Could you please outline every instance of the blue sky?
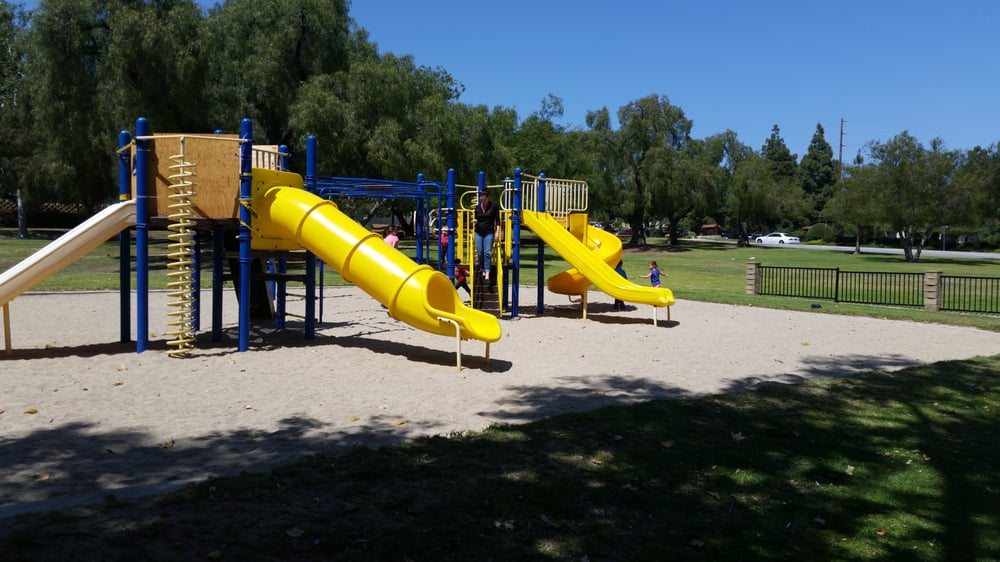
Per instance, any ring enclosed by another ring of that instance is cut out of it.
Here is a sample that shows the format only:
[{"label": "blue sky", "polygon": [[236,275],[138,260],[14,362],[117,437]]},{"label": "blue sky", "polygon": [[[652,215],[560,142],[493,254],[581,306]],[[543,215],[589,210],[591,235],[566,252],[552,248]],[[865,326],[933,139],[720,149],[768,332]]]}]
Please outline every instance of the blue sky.
[{"label": "blue sky", "polygon": [[417,64],[444,68],[465,86],[462,102],[515,108],[522,118],[539,108],[541,100],[551,92],[564,100],[563,126],[583,128],[587,111],[607,107],[614,115],[623,104],[650,94],[665,95],[692,119],[696,138],[733,128],[743,142],[758,150],[776,123],[791,151],[802,157],[818,122],[822,124],[836,156],[840,118],[845,119],[844,158],[849,160],[867,140],[885,140],[906,129],[924,143],[939,135],[950,148],[966,149],[1000,141],[1000,4],[997,0],[926,1],[850,0],[819,3],[806,1],[584,0],[511,0],[484,2],[464,0],[353,0],[351,14],[383,51],[413,55]]},{"label": "blue sky", "polygon": [[1000,3],[994,0],[916,1],[761,2],[621,0],[507,0],[502,2],[354,0],[351,14],[383,50],[414,55],[417,64],[444,67],[467,87],[462,99],[467,103],[514,106],[523,117],[539,108],[541,99],[551,92],[564,100],[566,126],[584,126],[587,111],[607,106],[614,114],[623,104],[650,94],[665,95],[694,121],[693,136],[703,137],[732,128],[743,142],[758,150],[777,123],[790,150],[802,157],[818,122],[822,124],[836,156],[840,119],[845,118],[844,159],[852,157],[866,140],[885,140],[907,129],[924,143],[939,135],[949,147],[964,149],[1000,141]]}]

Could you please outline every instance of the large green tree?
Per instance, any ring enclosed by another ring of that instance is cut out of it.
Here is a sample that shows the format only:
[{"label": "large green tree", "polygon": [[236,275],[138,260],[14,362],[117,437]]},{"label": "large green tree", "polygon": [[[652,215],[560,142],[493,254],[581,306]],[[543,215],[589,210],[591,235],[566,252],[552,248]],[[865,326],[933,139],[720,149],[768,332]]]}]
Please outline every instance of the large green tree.
[{"label": "large green tree", "polygon": [[836,169],[833,158],[833,149],[825,139],[824,130],[821,124],[817,124],[813,135],[806,153],[799,164],[800,181],[804,192],[809,204],[812,208],[811,218],[815,220],[821,213],[827,201],[832,195],[832,190],[836,180]]},{"label": "large green tree", "polygon": [[[229,0],[210,12],[203,37],[204,52],[209,60],[205,91],[210,101],[210,119],[217,127],[230,128],[236,126],[241,118],[249,116],[260,130],[258,142],[292,144],[293,138],[289,120],[300,87],[314,78],[345,70],[348,65],[351,46],[347,0]],[[389,128],[379,134],[394,134]],[[392,99],[385,102],[391,108]]]},{"label": "large green tree", "polygon": [[798,174],[797,156],[789,151],[780,133],[780,127],[777,124],[773,125],[771,134],[762,147],[760,154],[767,162],[771,170],[772,174],[776,180],[794,180]]},{"label": "large green tree", "polygon": [[31,203],[29,198],[33,190],[29,187],[30,183],[41,181],[31,164],[39,139],[36,131],[32,126],[25,81],[27,57],[24,50],[26,46],[27,19],[24,13],[7,2],[0,0],[0,138],[5,139],[0,144],[0,198],[17,200],[18,237],[28,237],[27,211]]},{"label": "large green tree", "polygon": [[871,159],[878,170],[877,179],[880,189],[877,195],[880,220],[898,236],[907,261],[918,261],[925,242],[935,230],[965,216],[970,202],[964,193],[956,189],[951,180],[957,164],[958,157],[957,153],[945,150],[942,142],[938,139],[932,141],[930,149],[926,148],[914,137],[905,131],[886,142],[871,142],[867,148]]},{"label": "large green tree", "polygon": [[775,178],[773,164],[761,156],[752,156],[737,164],[727,192],[725,206],[727,215],[735,225],[741,240],[745,240],[752,229],[773,226],[790,217],[799,216],[802,211],[802,194],[801,187],[785,178]]},{"label": "large green tree", "polygon": [[618,115],[620,126],[616,146],[621,164],[620,184],[623,189],[623,204],[621,209],[632,228],[631,244],[635,245],[644,239],[644,232],[653,202],[653,185],[663,174],[655,169],[665,165],[665,159],[670,159],[671,155],[686,150],[693,122],[687,118],[681,108],[672,104],[666,96],[651,95],[627,104],[619,109]]},{"label": "large green tree", "polygon": [[25,131],[27,113],[23,97],[24,56],[23,52],[24,20],[17,13],[14,6],[4,0],[0,0],[0,132],[5,140],[0,145],[0,197],[13,197],[18,187],[18,177],[25,171],[25,167],[20,161],[25,155],[23,149],[23,135],[17,132]]},{"label": "large green tree", "polygon": [[860,254],[861,237],[866,229],[873,229],[879,224],[879,182],[878,169],[873,165],[864,165],[860,157],[856,165],[845,169],[846,177],[838,186],[824,208],[822,216],[850,229],[855,236],[855,254]]},{"label": "large green tree", "polygon": [[444,173],[430,168],[443,165],[448,158],[448,145],[439,134],[452,134],[459,112],[453,104],[461,88],[446,71],[416,66],[412,58],[385,54],[352,61],[349,69],[316,76],[303,85],[290,111],[290,127],[301,144],[306,134],[314,133],[322,144],[321,172],[328,174],[410,180],[420,171]]},{"label": "large green tree", "polygon": [[202,13],[192,0],[163,0],[155,2],[139,2],[124,0],[47,0],[33,14],[27,38],[24,99],[30,110],[31,129],[38,137],[32,159],[32,173],[39,179],[29,182],[41,198],[77,201],[89,205],[108,200],[116,192],[114,156],[116,133],[140,115],[148,116],[159,130],[202,126],[202,58],[198,49]]},{"label": "large green tree", "polygon": [[651,196],[651,212],[667,220],[669,244],[677,244],[678,226],[681,220],[689,215],[700,217],[714,212],[718,194],[724,172],[720,165],[723,156],[721,143],[690,139],[680,151],[667,146],[657,146],[650,150],[647,165],[643,167],[644,183],[650,186]]},{"label": "large green tree", "polygon": [[978,230],[981,236],[993,245],[1000,245],[1000,144],[994,144],[986,148],[976,147],[968,151],[955,176],[955,184],[960,192],[967,194],[972,200],[971,210],[968,222],[965,226],[970,230]]}]

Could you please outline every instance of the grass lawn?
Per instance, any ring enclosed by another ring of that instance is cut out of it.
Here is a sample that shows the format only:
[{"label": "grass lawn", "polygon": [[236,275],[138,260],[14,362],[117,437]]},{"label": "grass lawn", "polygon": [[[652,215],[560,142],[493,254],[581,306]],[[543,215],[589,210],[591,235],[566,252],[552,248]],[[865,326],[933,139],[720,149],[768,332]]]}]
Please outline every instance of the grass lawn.
[{"label": "grass lawn", "polygon": [[[772,385],[750,392],[659,401],[561,416],[526,425],[496,427],[481,433],[422,439],[406,446],[371,450],[362,448],[308,458],[269,473],[218,479],[175,493],[130,504],[110,497],[102,506],[0,521],[0,550],[5,560],[85,559],[576,560],[906,559],[911,560],[994,560],[1000,558],[1000,442],[995,438],[1000,397],[1000,356],[790,386]],[[634,280],[652,258],[671,276],[664,281],[680,298],[811,311],[809,300],[745,295],[743,277],[746,263],[886,271],[941,270],[958,275],[998,275],[999,262],[930,259],[909,265],[899,257],[685,243],[624,252],[625,267]],[[38,289],[111,289],[117,286],[117,243],[108,243],[47,281]],[[824,303],[819,311],[951,323],[1000,330],[996,317]],[[39,248],[44,242],[4,239],[0,241],[0,271]],[[534,246],[527,242],[522,260],[522,285],[536,282]],[[567,267],[558,256],[546,254],[546,277]],[[166,276],[153,272],[151,286],[163,287]],[[327,283],[343,283],[337,274],[327,274]],[[163,258],[153,258],[154,267],[163,269]]]},{"label": "grass lawn", "polygon": [[[915,264],[905,262],[901,256],[868,254],[857,256],[840,252],[757,247],[739,248],[731,244],[704,242],[683,242],[674,247],[663,245],[663,240],[651,238],[648,249],[626,249],[623,256],[624,265],[631,279],[641,284],[640,274],[646,273],[648,261],[655,260],[670,277],[664,279],[664,286],[672,289],[679,300],[692,300],[821,312],[962,325],[1000,331],[1000,319],[996,316],[948,312],[929,313],[916,308],[858,305],[784,297],[749,295],[745,293],[745,263],[756,261],[766,265],[833,268],[855,271],[923,272],[929,270],[940,270],[951,275],[1000,276],[1000,260],[967,260],[926,258]],[[108,242],[39,285],[35,290],[80,290],[115,289],[118,285],[118,243]],[[0,238],[0,271],[10,267],[44,245],[47,241]],[[158,231],[152,235],[150,288],[161,289],[166,287],[165,242]],[[531,234],[525,236],[522,246],[520,281],[522,286],[537,285],[537,245]],[[567,269],[569,265],[548,248],[545,257],[545,278]],[[327,267],[324,273],[324,283],[328,285],[346,284],[337,272]],[[203,287],[211,286],[210,259],[206,258]],[[416,254],[411,241],[404,241],[400,249],[412,256]],[[810,308],[813,303],[820,304],[820,309]]]},{"label": "grass lawn", "polygon": [[399,447],[350,449],[341,453],[310,457],[269,473],[218,479],[137,504],[110,498],[101,506],[0,522],[0,548],[5,560],[93,559],[112,560],[728,560],[997,560],[1000,556],[1000,442],[996,438],[1000,391],[1000,356],[793,385],[769,385],[752,392],[675,399],[554,417],[526,425],[495,427],[484,432],[424,439]]}]

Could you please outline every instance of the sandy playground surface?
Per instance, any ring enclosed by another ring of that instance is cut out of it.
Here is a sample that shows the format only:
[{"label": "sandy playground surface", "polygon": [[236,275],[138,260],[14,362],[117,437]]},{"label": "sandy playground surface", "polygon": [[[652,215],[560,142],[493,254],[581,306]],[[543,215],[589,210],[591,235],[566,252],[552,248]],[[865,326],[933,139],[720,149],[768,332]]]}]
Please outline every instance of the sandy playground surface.
[{"label": "sandy playground surface", "polygon": [[189,359],[171,359],[165,353],[166,294],[153,293],[150,305],[152,349],[139,356],[133,345],[118,345],[118,294],[111,292],[24,295],[11,304],[14,357],[0,361],[0,519],[28,511],[85,504],[112,494],[128,497],[160,492],[211,476],[266,469],[310,453],[350,446],[388,444],[416,436],[480,429],[497,422],[522,422],[560,413],[651,399],[745,388],[767,381],[788,382],[873,369],[893,370],[922,363],[1000,353],[1000,334],[967,328],[682,301],[673,306],[671,323],[661,310],[659,327],[654,327],[649,306],[616,313],[607,295],[592,292],[588,321],[564,297],[548,294],[546,316],[533,317],[536,288],[521,289],[521,320],[502,322],[504,337],[492,347],[487,365],[482,342],[465,342],[462,374],[455,369],[454,339],[419,332],[389,318],[382,306],[356,288],[326,289],[324,321],[314,342],[305,342],[298,327],[281,332],[261,327],[253,332],[251,352],[235,353],[236,301],[228,290],[225,303],[226,336],[222,345],[209,343],[210,296],[206,293],[199,347]]}]

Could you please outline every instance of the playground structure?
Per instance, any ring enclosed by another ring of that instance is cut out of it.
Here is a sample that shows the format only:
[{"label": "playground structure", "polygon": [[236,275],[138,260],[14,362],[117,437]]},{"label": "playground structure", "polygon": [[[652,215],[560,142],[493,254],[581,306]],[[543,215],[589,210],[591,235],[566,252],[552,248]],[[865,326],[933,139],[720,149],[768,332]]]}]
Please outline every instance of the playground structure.
[{"label": "playground structure", "polygon": [[[239,135],[150,134],[146,119],[138,119],[134,139],[126,132],[119,134],[119,203],[102,211],[0,276],[0,303],[3,307],[6,352],[11,352],[10,301],[120,232],[121,342],[130,342],[131,297],[130,276],[131,246],[128,229],[134,226],[136,255],[136,348],[140,354],[149,346],[149,231],[154,225],[169,229],[167,257],[171,355],[185,356],[192,347],[200,322],[200,246],[203,233],[210,233],[213,245],[213,341],[221,341],[222,296],[227,244],[234,239],[238,241],[238,261],[230,277],[239,291],[239,352],[248,349],[252,305],[275,316],[276,325],[283,320],[284,289],[277,286],[293,279],[305,282],[305,339],[315,338],[315,256],[339,269],[343,276],[383,304],[391,316],[430,333],[456,336],[460,368],[462,339],[483,340],[488,345],[502,335],[497,318],[463,305],[448,278],[428,265],[417,264],[339,211],[335,204],[303,190],[303,177],[286,171],[288,153],[286,147],[254,148],[249,119],[242,120]],[[305,274],[292,275],[283,270],[291,257],[305,260]],[[264,273],[261,264],[265,258],[277,264],[273,273]],[[274,281],[277,291],[269,290],[263,281]]]},{"label": "playground structure", "polygon": [[[669,308],[675,301],[670,289],[640,286],[621,277],[614,269],[621,257],[623,248],[621,240],[614,234],[590,226],[588,218],[588,188],[586,182],[578,180],[546,178],[544,174],[533,176],[516,169],[513,178],[505,178],[501,185],[486,185],[484,174],[480,172],[477,186],[460,186],[468,189],[459,199],[455,213],[454,242],[449,246],[469,264],[473,290],[472,304],[476,306],[476,297],[485,293],[476,288],[485,281],[475,270],[476,258],[471,242],[477,194],[487,189],[500,191],[501,236],[494,241],[495,275],[489,283],[496,283],[500,298],[496,308],[499,315],[507,313],[513,318],[519,317],[519,295],[521,260],[521,229],[526,226],[537,236],[537,284],[536,315],[544,314],[544,288],[579,300],[582,318],[587,319],[588,291],[592,285],[614,298],[627,302],[652,306],[654,326],[658,323],[657,310],[666,307],[669,321]],[[574,267],[545,280],[544,248],[546,244]]]},{"label": "playground structure", "polygon": [[[476,186],[456,184],[454,170],[449,170],[445,184],[425,180],[421,173],[415,183],[363,178],[323,177],[317,174],[318,148],[315,137],[307,138],[306,189],[324,198],[352,197],[409,199],[415,201],[414,230],[416,263],[431,263],[432,248],[437,247],[437,269],[444,271],[453,283],[457,257],[470,269],[471,307],[516,319],[519,315],[521,227],[526,225],[538,238],[536,315],[544,314],[544,288],[579,299],[582,317],[586,319],[588,288],[593,285],[618,300],[653,306],[653,323],[657,325],[657,310],[670,307],[675,302],[670,289],[639,286],[623,278],[614,271],[623,249],[621,240],[612,233],[590,227],[588,219],[588,188],[586,182],[525,174],[516,168],[513,178],[505,178],[501,184],[487,185],[485,174],[479,171]],[[487,291],[486,282],[477,270],[478,262],[473,244],[474,210],[478,202],[478,194],[486,190],[499,192],[501,235],[494,241],[492,291]],[[554,276],[546,283],[544,271],[544,248],[546,244],[572,265],[571,269]]]},{"label": "playground structure", "polygon": [[[169,355],[184,356],[191,350],[200,327],[201,245],[210,237],[212,244],[212,342],[222,340],[222,296],[226,279],[234,281],[239,305],[238,351],[248,350],[251,320],[272,319],[276,328],[284,328],[287,281],[303,281],[305,339],[315,337],[316,270],[325,263],[384,305],[390,316],[423,331],[456,338],[457,363],[461,369],[461,340],[473,339],[485,342],[488,361],[490,344],[501,337],[498,316],[518,317],[521,226],[527,226],[539,237],[537,314],[544,311],[544,244],[548,244],[574,267],[548,280],[551,291],[579,298],[586,319],[587,291],[591,283],[618,300],[651,305],[656,309],[674,304],[670,290],[640,287],[620,277],[613,269],[621,255],[622,243],[615,235],[588,227],[585,182],[523,175],[519,169],[499,186],[486,186],[482,171],[477,186],[457,186],[451,169],[446,184],[425,181],[419,174],[416,183],[318,177],[316,138],[307,139],[306,178],[288,171],[288,148],[254,146],[250,120],[242,120],[239,135],[152,134],[145,118],[136,121],[135,137],[124,131],[119,134],[119,203],[108,207],[0,276],[0,294],[7,354],[11,352],[10,304],[16,297],[119,233],[121,343],[131,341],[130,227],[136,230],[136,352],[143,353],[149,346],[149,230],[155,227],[168,229]],[[416,260],[384,244],[379,236],[346,216],[331,199],[342,197],[387,197],[415,200]],[[499,189],[503,232],[495,243],[497,299],[495,315],[477,309],[486,287],[479,281],[471,235],[477,194],[487,188]],[[474,291],[469,307],[464,304],[453,286],[455,259],[459,255],[469,264]],[[304,263],[303,273],[289,273],[291,263]],[[436,270],[429,262],[436,244]],[[224,275],[227,260],[232,274]]]}]

